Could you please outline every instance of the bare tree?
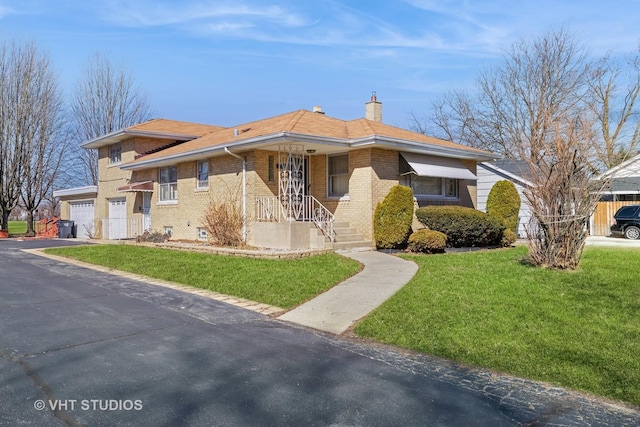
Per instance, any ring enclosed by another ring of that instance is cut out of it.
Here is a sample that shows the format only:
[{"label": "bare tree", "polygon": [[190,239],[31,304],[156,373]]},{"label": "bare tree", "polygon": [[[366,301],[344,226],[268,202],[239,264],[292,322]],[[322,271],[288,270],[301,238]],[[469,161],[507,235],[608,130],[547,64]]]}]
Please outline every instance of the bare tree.
[{"label": "bare tree", "polygon": [[535,224],[526,229],[529,242],[529,256],[535,265],[544,266],[561,269],[575,269],[579,263],[588,233],[587,224],[599,200],[600,193],[608,184],[607,180],[597,180],[597,172],[591,165],[593,147],[595,139],[593,122],[586,122],[583,115],[575,117],[558,117],[552,122],[540,149],[543,155],[536,157],[536,162],[529,161],[527,165],[527,177],[534,185],[524,190],[524,195],[535,219]]},{"label": "bare tree", "polygon": [[635,56],[626,59],[625,64],[618,61],[610,55],[604,57],[594,64],[590,73],[589,82],[590,89],[587,100],[588,106],[595,115],[601,129],[602,141],[598,148],[598,157],[605,168],[612,168],[625,160],[628,156],[637,151],[640,138],[640,121],[636,107],[636,102],[640,93],[640,57],[637,52]]},{"label": "bare tree", "polygon": [[24,169],[28,159],[27,145],[34,139],[37,132],[39,118],[36,110],[39,106],[34,105],[34,75],[38,73],[38,53],[35,45],[27,43],[23,44],[3,42],[0,48],[0,209],[2,213],[2,219],[1,228],[5,231],[8,227],[8,219],[11,212],[17,205],[19,201],[24,182]]},{"label": "bare tree", "polygon": [[66,152],[67,139],[64,130],[62,99],[59,93],[56,79],[46,56],[34,49],[30,51],[29,60],[32,65],[28,76],[29,86],[30,121],[29,127],[32,131],[28,138],[24,141],[23,185],[21,195],[22,205],[27,212],[27,235],[34,235],[33,223],[34,219],[34,213],[51,190]]},{"label": "bare tree", "polygon": [[[610,62],[601,62],[599,69],[587,59],[585,49],[578,44],[572,35],[564,30],[556,30],[530,41],[523,40],[516,43],[505,53],[503,63],[494,69],[487,70],[480,75],[476,94],[453,92],[436,106],[435,123],[449,136],[469,145],[492,150],[507,157],[524,161],[526,165],[524,172],[532,185],[524,195],[538,224],[529,229],[531,261],[537,265],[559,268],[574,268],[578,265],[586,237],[588,220],[596,206],[599,191],[608,183],[594,180],[601,165],[602,140],[599,136],[614,114],[602,108],[606,100],[613,102],[613,91],[594,96],[592,92],[597,87],[607,88],[605,83],[615,81],[615,69],[602,67]],[[622,107],[620,126],[629,118],[637,92],[627,92],[627,103],[618,103],[615,107]],[[619,135],[607,131],[606,135],[615,143]],[[629,145],[616,144],[624,150],[629,150]],[[593,76],[602,76],[599,84]]]},{"label": "bare tree", "polygon": [[[73,114],[75,139],[79,143],[104,135],[147,120],[152,116],[146,94],[136,87],[132,76],[123,70],[117,68],[105,57],[96,54],[89,62],[73,96],[71,108]],[[86,183],[93,185],[98,185],[97,156],[96,150],[82,150],[80,154],[80,161],[82,165]]]}]

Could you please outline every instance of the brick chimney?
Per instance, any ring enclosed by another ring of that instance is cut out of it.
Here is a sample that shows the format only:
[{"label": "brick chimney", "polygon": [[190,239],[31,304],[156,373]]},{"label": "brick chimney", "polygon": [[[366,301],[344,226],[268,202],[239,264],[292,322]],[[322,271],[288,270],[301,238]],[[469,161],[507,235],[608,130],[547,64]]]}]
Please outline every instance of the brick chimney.
[{"label": "brick chimney", "polygon": [[382,103],[377,101],[376,92],[372,92],[371,100],[365,104],[365,117],[366,119],[380,123],[382,123]]}]

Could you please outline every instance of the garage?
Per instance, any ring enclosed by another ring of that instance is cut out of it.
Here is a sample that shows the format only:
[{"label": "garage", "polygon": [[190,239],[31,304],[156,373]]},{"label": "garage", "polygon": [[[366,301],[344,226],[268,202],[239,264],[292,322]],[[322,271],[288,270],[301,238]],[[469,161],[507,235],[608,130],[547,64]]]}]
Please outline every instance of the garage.
[{"label": "garage", "polygon": [[94,200],[86,200],[84,201],[75,201],[69,202],[70,210],[70,220],[74,221],[76,230],[76,236],[79,238],[90,238],[95,235],[94,222]]}]

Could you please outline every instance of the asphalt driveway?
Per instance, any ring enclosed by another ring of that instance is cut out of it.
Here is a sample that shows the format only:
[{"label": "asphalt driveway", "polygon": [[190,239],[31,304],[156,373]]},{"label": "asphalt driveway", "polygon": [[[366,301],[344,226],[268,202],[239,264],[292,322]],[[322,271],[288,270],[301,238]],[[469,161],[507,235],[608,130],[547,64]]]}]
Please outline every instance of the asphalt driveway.
[{"label": "asphalt driveway", "polygon": [[70,243],[62,241],[32,242],[0,241],[0,425],[138,425],[163,426],[316,425],[320,426],[537,425],[640,425],[640,413],[628,408],[536,383],[459,366],[448,362],[353,339],[339,338],[299,327],[197,295],[95,271],[24,253],[20,249]]}]

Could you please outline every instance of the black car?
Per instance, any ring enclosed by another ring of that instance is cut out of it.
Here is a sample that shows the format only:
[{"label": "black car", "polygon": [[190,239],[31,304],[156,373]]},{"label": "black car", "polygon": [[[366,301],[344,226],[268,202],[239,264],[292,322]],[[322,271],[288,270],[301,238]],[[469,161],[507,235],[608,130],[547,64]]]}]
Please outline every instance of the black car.
[{"label": "black car", "polygon": [[640,205],[630,205],[621,207],[614,215],[614,223],[610,228],[611,234],[619,236],[623,235],[629,239],[640,239]]}]

